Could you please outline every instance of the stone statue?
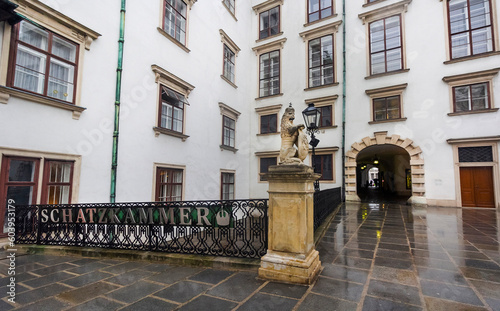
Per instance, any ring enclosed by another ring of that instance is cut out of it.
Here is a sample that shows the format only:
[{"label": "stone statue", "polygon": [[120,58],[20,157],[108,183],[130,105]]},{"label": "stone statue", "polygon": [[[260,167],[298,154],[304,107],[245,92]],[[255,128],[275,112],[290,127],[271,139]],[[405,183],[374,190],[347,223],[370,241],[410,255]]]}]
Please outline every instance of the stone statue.
[{"label": "stone statue", "polygon": [[[307,137],[303,130],[305,127],[302,123],[294,127],[293,122],[295,118],[295,111],[290,102],[290,107],[287,107],[281,119],[281,144],[279,164],[302,164],[304,159],[306,158],[309,152],[308,141]],[[296,145],[297,149],[293,146]]]}]

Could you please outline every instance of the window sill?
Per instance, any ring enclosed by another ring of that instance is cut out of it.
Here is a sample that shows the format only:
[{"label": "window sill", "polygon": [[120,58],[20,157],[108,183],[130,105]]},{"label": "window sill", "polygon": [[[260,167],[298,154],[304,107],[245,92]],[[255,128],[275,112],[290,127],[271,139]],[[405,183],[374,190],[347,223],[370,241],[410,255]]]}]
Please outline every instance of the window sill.
[{"label": "window sill", "polygon": [[482,58],[488,57],[491,56],[500,55],[500,51],[491,51],[493,52],[489,52],[477,55],[463,57],[450,60],[444,62],[444,64],[451,64],[466,61]]},{"label": "window sill", "polygon": [[304,91],[311,91],[313,90],[325,88],[334,86],[338,86],[339,84],[338,82],[334,82],[336,83],[327,84],[319,86],[309,87],[304,89]]},{"label": "window sill", "polygon": [[279,97],[284,95],[283,93],[279,93],[279,94],[272,95],[261,97],[255,98],[255,100],[262,100],[272,98]]},{"label": "window sill", "polygon": [[394,71],[384,73],[376,74],[365,77],[366,80],[371,79],[387,76],[398,74],[402,73],[409,72],[410,69],[404,69],[400,70]]},{"label": "window sill", "polygon": [[220,145],[221,152],[222,151],[224,150],[231,151],[234,153],[235,153],[239,150],[233,147],[222,145]]},{"label": "window sill", "polygon": [[223,75],[219,76],[230,85],[236,89],[238,88],[237,86]]},{"label": "window sill", "polygon": [[377,4],[382,2],[386,0],[378,0],[376,1],[375,1],[368,3],[363,4],[362,7],[369,7],[369,6]]},{"label": "window sill", "polygon": [[461,112],[458,112],[448,113],[448,116],[458,116],[474,114],[487,113],[491,113],[496,112],[500,109],[498,108],[493,108],[489,109],[485,109],[472,111]]},{"label": "window sill", "polygon": [[334,18],[338,16],[339,15],[335,13],[335,14],[332,15],[328,17],[321,19],[311,22],[309,22],[303,25],[305,27],[307,27],[321,22],[326,20]]},{"label": "window sill", "polygon": [[398,119],[393,119],[378,121],[371,121],[367,123],[371,124],[369,125],[374,124],[386,123],[395,122],[405,121],[408,119],[406,118],[396,118]]},{"label": "window sill", "polygon": [[254,42],[258,43],[271,39],[278,37],[282,35],[283,35],[284,32],[282,31],[274,35],[266,37],[266,38],[259,39]]},{"label": "window sill", "polygon": [[260,133],[256,135],[258,136],[265,136],[278,135],[281,133],[279,132],[275,132],[271,133]]},{"label": "window sill", "polygon": [[183,50],[188,53],[191,51],[184,45],[171,36],[161,28],[159,27],[157,27],[158,32],[165,37],[181,48]]},{"label": "window sill", "polygon": [[58,108],[66,110],[72,111],[73,115],[72,114],[73,119],[78,120],[82,112],[88,108],[79,106],[55,99],[50,98],[35,94],[4,86],[0,86],[0,103],[7,104],[9,100],[10,96],[12,96],[28,100],[34,102]]},{"label": "window sill", "polygon": [[155,137],[157,137],[161,134],[163,134],[179,138],[181,138],[183,142],[184,141],[190,136],[181,133],[170,130],[164,128],[158,127],[153,127],[153,129],[155,133]]}]

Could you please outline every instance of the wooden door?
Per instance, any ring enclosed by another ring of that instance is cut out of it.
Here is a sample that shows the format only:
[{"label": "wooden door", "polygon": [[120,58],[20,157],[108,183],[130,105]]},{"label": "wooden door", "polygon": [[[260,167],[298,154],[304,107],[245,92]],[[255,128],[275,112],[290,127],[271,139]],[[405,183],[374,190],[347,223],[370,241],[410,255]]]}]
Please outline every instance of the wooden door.
[{"label": "wooden door", "polygon": [[460,170],[461,194],[462,202],[462,206],[467,207],[483,207],[494,208],[494,201],[493,172],[492,167],[461,167]]}]

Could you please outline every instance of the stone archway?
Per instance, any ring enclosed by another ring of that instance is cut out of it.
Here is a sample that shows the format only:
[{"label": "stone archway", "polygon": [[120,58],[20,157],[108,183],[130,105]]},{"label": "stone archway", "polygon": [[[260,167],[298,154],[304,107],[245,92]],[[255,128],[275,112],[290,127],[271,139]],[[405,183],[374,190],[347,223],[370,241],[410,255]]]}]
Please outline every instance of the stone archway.
[{"label": "stone archway", "polygon": [[364,137],[361,142],[356,142],[351,146],[351,150],[346,153],[345,169],[346,179],[346,200],[351,201],[358,201],[360,200],[357,194],[356,176],[357,158],[359,152],[368,147],[378,145],[384,145],[386,144],[398,146],[406,150],[410,157],[410,163],[412,183],[412,196],[408,201],[409,203],[426,204],[425,191],[424,164],[424,160],[422,156],[422,151],[420,147],[414,145],[412,140],[408,139],[403,139],[398,135],[387,136],[387,131],[383,131],[379,132],[375,132],[373,137]]}]

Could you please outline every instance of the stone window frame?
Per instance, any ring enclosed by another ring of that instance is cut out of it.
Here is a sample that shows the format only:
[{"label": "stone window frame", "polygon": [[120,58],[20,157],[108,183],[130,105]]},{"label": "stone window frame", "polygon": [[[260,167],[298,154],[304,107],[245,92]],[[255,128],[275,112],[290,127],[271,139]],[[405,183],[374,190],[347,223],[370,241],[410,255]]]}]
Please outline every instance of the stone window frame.
[{"label": "stone window frame", "polygon": [[[282,78],[281,80],[283,66],[282,61],[282,51],[285,44],[288,38],[283,38],[278,40],[268,43],[252,48],[252,49],[257,57],[259,66],[257,66],[257,77],[259,77],[257,84],[257,96],[254,100],[259,100],[272,98],[280,96],[283,96],[282,89]],[[280,74],[279,78],[280,82],[280,93],[263,97],[260,97],[260,56],[265,53],[276,51],[277,50],[279,51],[280,63],[280,69],[279,67]]]},{"label": "stone window frame", "polygon": [[[408,119],[404,115],[404,96],[403,94],[406,89],[408,85],[407,83],[386,87],[368,90],[364,91],[370,98],[370,119],[369,124],[378,124],[382,123],[395,122],[405,121]],[[400,118],[377,121],[374,120],[374,113],[373,100],[379,98],[390,97],[393,96],[400,96]]]},{"label": "stone window frame", "polygon": [[27,20],[32,21],[59,36],[75,43],[78,45],[78,58],[75,60],[78,65],[76,82],[75,86],[76,92],[74,100],[74,104],[42,95],[35,94],[12,88],[7,86],[7,80],[8,72],[11,67],[10,61],[12,35],[12,26],[8,23],[4,23],[0,63],[0,104],[8,104],[11,96],[54,107],[72,112],[72,118],[78,120],[82,112],[88,108],[82,107],[81,98],[85,50],[90,50],[91,43],[102,35],[78,22],[46,5],[36,0],[17,0],[15,3],[20,5],[15,9],[16,12],[26,17]]},{"label": "stone window frame", "polygon": [[[267,106],[263,107],[259,107],[255,108],[255,110],[259,116],[258,125],[258,132],[257,136],[277,135],[280,134],[279,119],[279,113],[281,110],[283,105],[282,104],[278,104],[276,105]],[[277,131],[272,133],[260,133],[261,131],[261,117],[263,116],[272,115],[276,113],[277,119]]]},{"label": "stone window frame", "polygon": [[152,185],[152,191],[151,200],[152,202],[156,202],[157,188],[157,175],[158,169],[169,169],[182,170],[183,173],[182,178],[182,188],[181,201],[185,200],[186,178],[186,166],[184,165],[169,164],[165,163],[154,162],[153,164]]},{"label": "stone window frame", "polygon": [[[332,157],[332,179],[330,180],[325,180],[319,179],[320,184],[324,184],[322,183],[329,184],[336,183],[336,153],[339,149],[339,147],[334,146],[336,147],[315,148],[315,154],[316,156],[327,155],[331,155]],[[309,153],[309,161],[311,168],[312,166],[312,148],[310,148]]]},{"label": "stone window frame", "polygon": [[[337,21],[316,28],[299,33],[305,43],[306,55],[306,64],[305,68],[306,72],[306,88],[303,90],[307,91],[311,90],[339,85],[337,78],[337,69],[336,36],[339,30],[339,27],[342,23],[342,21]],[[332,35],[333,55],[333,70],[334,74],[333,78],[334,80],[332,84],[329,84],[312,87],[309,87],[309,42],[313,40],[327,35]]]},{"label": "stone window frame", "polygon": [[[358,15],[365,27],[367,52],[366,55],[366,75],[365,79],[370,79],[379,77],[407,72],[409,71],[407,64],[406,49],[405,16],[408,10],[408,7],[412,0],[401,0],[401,1],[378,8]],[[370,47],[370,31],[369,27],[372,22],[396,15],[400,15],[401,38],[402,60],[402,70],[393,71],[372,75],[371,72]]]},{"label": "stone window frame", "polygon": [[337,128],[338,126],[336,125],[335,118],[335,105],[338,98],[338,95],[331,95],[333,96],[328,96],[324,97],[308,99],[305,100],[305,104],[308,105],[312,103],[316,107],[318,108],[327,106],[331,106],[332,120],[332,125],[330,126],[323,126],[319,128],[323,133],[325,129]]},{"label": "stone window frame", "polygon": [[[0,147],[0,170],[2,169],[2,162],[5,157],[30,158],[39,160],[37,181],[35,181],[37,189],[33,189],[37,192],[36,201],[32,204],[42,204],[42,198],[46,165],[45,164],[50,161],[73,162],[73,170],[71,180],[72,190],[71,188],[70,202],[74,204],[78,203],[79,192],[82,161],[82,155],[60,153],[14,148]],[[0,171],[0,176],[4,173]],[[1,189],[0,192],[4,192]]]},{"label": "stone window frame", "polygon": [[236,170],[224,169],[220,169],[220,199],[223,200],[222,195],[223,197],[223,174],[232,174],[234,179],[233,186],[233,198],[228,200],[234,200],[236,195]]},{"label": "stone window frame", "polygon": [[[499,154],[498,152],[499,148],[500,136],[489,136],[487,137],[461,138],[455,139],[448,139],[446,143],[450,144],[453,150],[454,173],[455,183],[455,188],[456,206],[458,207],[462,206],[460,176],[460,167],[483,167],[488,166],[493,168],[493,176],[495,204],[496,209],[500,208],[500,181],[499,158]],[[493,162],[460,162],[458,149],[465,147],[485,147],[487,146],[491,146],[493,155]]]},{"label": "stone window frame", "polygon": [[263,181],[262,178],[261,180],[263,172],[262,174],[260,171],[261,158],[276,158],[276,162],[278,165],[279,161],[279,155],[280,151],[265,151],[261,152],[255,152],[256,157],[257,155],[258,161],[258,179],[257,177],[258,183],[267,183],[268,181],[264,179]]},{"label": "stone window frame", "polygon": [[[253,10],[258,17],[258,23],[259,27],[257,33],[257,39],[256,41],[257,43],[262,41],[271,39],[280,36],[284,33],[281,28],[282,22],[282,16],[281,14],[282,10],[282,6],[284,2],[284,0],[269,0],[262,3],[256,5],[252,7]],[[260,13],[267,11],[277,6],[278,6],[279,8],[279,26],[280,32],[274,35],[273,35],[260,39]]]},{"label": "stone window frame", "polygon": [[160,134],[181,138],[184,142],[189,136],[184,133],[186,133],[186,107],[184,107],[183,120],[183,132],[181,133],[166,129],[160,127],[160,123],[158,125],[159,115],[161,113],[160,106],[161,102],[161,98],[162,86],[169,88],[185,96],[186,100],[188,98],[190,93],[195,87],[187,82],[176,76],[168,71],[157,65],[152,65],[151,68],[155,75],[155,81],[158,85],[156,101],[157,113],[156,111],[155,125],[153,129],[157,138]]},{"label": "stone window frame", "polygon": [[[442,80],[449,85],[450,111],[447,116],[454,116],[474,114],[495,112],[499,110],[499,108],[495,106],[494,94],[493,89],[493,79],[497,76],[500,71],[500,67],[493,69],[451,76],[445,76]],[[476,110],[460,112],[455,112],[454,93],[454,87],[471,85],[474,84],[478,84],[481,83],[486,83],[488,84],[490,107],[489,109]]]},{"label": "stone window frame", "polygon": [[160,34],[168,39],[177,46],[189,54],[190,50],[188,47],[189,31],[189,26],[190,12],[193,6],[198,0],[181,0],[187,5],[186,16],[186,27],[185,40],[185,44],[183,44],[169,34],[163,29],[164,25],[164,20],[166,8],[166,0],[160,0],[159,2],[160,4],[159,25],[157,29]]},{"label": "stone window frame", "polygon": [[450,32],[450,28],[448,8],[448,0],[437,0],[443,3],[443,15],[444,19],[445,39],[446,61],[445,59],[444,64],[450,64],[481,58],[487,57],[495,55],[500,55],[500,42],[498,34],[498,26],[497,5],[496,0],[490,0],[491,5],[490,9],[492,21],[492,28],[493,44],[494,48],[493,51],[480,54],[474,55],[453,59],[451,57],[451,48],[450,43],[451,39]]},{"label": "stone window frame", "polygon": [[219,102],[220,114],[221,114],[222,130],[221,137],[222,141],[220,147],[221,151],[226,150],[236,153],[239,150],[234,147],[227,146],[223,144],[224,134],[224,129],[223,131],[224,126],[223,124],[224,120],[224,117],[227,117],[235,121],[235,147],[236,145],[236,128],[237,120],[241,113],[227,105],[221,102]]},{"label": "stone window frame", "polygon": [[[221,36],[221,41],[223,44],[223,73],[221,74],[221,78],[229,84],[235,88],[237,88],[236,81],[236,58],[241,50],[231,38],[221,29],[219,29],[219,32]],[[235,57],[234,72],[233,72],[235,81],[233,82],[224,76],[224,61],[225,63],[224,54],[224,44],[230,50],[234,53]]]}]

